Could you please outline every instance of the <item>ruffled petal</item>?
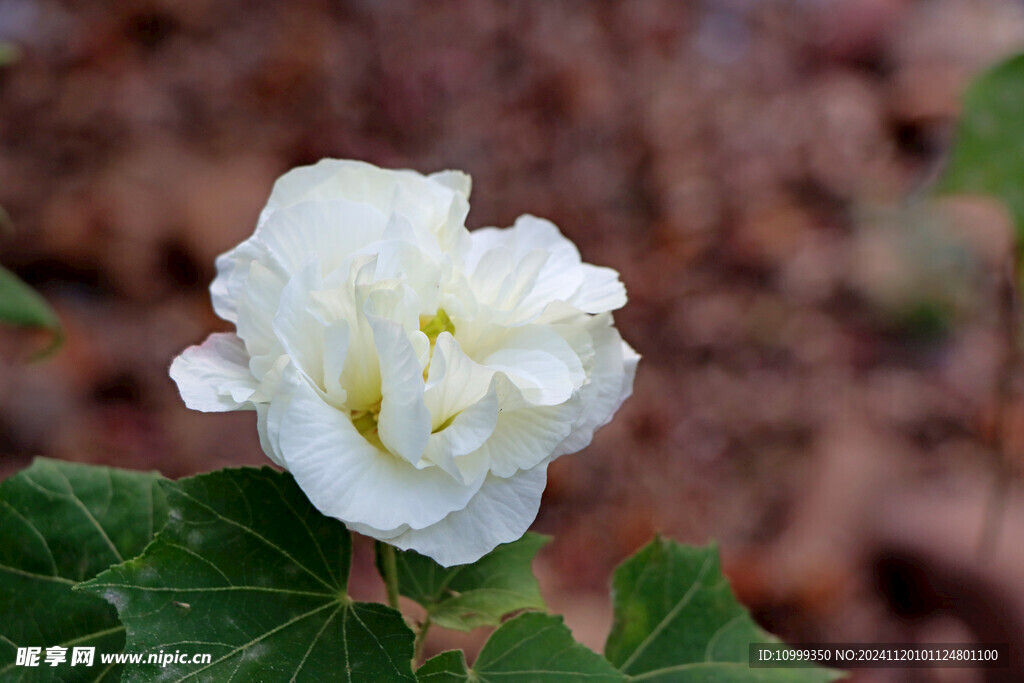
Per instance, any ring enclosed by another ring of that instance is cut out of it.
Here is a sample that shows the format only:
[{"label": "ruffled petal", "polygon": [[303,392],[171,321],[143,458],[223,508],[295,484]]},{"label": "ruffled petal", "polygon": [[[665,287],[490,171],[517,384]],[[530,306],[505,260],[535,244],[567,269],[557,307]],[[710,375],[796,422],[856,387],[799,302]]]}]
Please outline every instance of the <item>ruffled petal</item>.
[{"label": "ruffled petal", "polygon": [[527,401],[535,405],[556,405],[567,401],[587,378],[579,356],[562,336],[549,327],[528,325],[506,328],[493,324],[484,319],[481,324],[474,322],[457,329],[459,341],[466,353],[488,369],[505,373],[521,391]]},{"label": "ruffled petal", "polygon": [[239,337],[244,341],[249,354],[255,361],[251,366],[254,374],[259,376],[266,372],[281,353],[281,348],[273,331],[273,315],[278,309],[282,293],[287,283],[286,279],[260,262],[255,262],[250,265],[245,287],[238,301],[236,326]]},{"label": "ruffled petal", "polygon": [[295,168],[282,175],[275,183],[260,221],[260,226],[272,212],[306,201],[327,201],[341,199],[366,203],[382,211],[390,207],[389,203],[393,195],[395,182],[392,172],[362,161],[331,159],[323,159],[315,164]]},{"label": "ruffled petal", "polygon": [[[256,404],[257,422],[257,428],[261,447],[265,454],[277,465],[286,468],[287,466],[280,448],[278,436],[280,432],[279,426],[280,416],[290,399],[287,397],[283,397],[274,404],[270,403],[264,403]],[[271,408],[276,408],[273,415],[273,424],[271,424]]]},{"label": "ruffled petal", "polygon": [[570,433],[574,423],[580,415],[581,402],[575,397],[557,406],[533,406],[524,400],[515,386],[501,374],[496,375],[499,403],[502,407],[493,433],[473,456],[482,458],[488,463],[491,472],[500,477],[509,477],[517,471],[532,468],[548,458],[552,452]]},{"label": "ruffled petal", "polygon": [[191,409],[206,412],[221,412],[249,408],[248,400],[259,385],[248,368],[249,356],[241,339],[233,333],[216,333],[210,335],[202,344],[190,347],[173,360],[170,370],[170,377],[174,380],[187,407]]},{"label": "ruffled petal", "polygon": [[325,343],[324,334],[324,326],[320,320],[310,312],[311,292],[322,284],[319,269],[315,263],[309,265],[300,273],[291,279],[283,289],[277,311],[273,318],[273,328],[276,339],[293,363],[318,387],[324,388]]},{"label": "ruffled petal", "polygon": [[274,425],[268,420],[269,438],[278,440],[285,464],[314,505],[323,513],[343,521],[383,530],[396,529],[404,524],[415,530],[436,523],[452,512],[464,508],[483,484],[483,477],[466,485],[436,467],[418,469],[403,459],[382,451],[370,444],[355,428],[346,414],[326,404],[311,386],[295,372],[288,372],[290,400],[282,415],[275,435]]},{"label": "ruffled petal", "polygon": [[218,316],[229,322],[237,322],[237,305],[244,289],[250,264],[266,256],[266,251],[256,236],[252,236],[231,250],[217,257],[215,262],[217,274],[210,286],[211,297],[214,310]]},{"label": "ruffled petal", "polygon": [[495,380],[483,397],[465,409],[457,413],[450,423],[430,435],[423,457],[424,462],[431,463],[441,467],[451,475],[465,482],[474,480],[489,466],[486,458],[479,454],[475,457],[463,457],[476,453],[493,434],[496,427],[500,410],[497,393],[497,384]]},{"label": "ruffled petal", "polygon": [[342,383],[342,375],[349,348],[350,332],[350,327],[347,321],[340,320],[328,325],[324,330],[324,356],[323,360],[324,376],[324,390],[330,400],[337,405],[343,405],[348,399],[348,393]]},{"label": "ruffled petal", "polygon": [[[583,264],[579,252],[573,243],[562,235],[556,226],[549,221],[528,214],[519,217],[513,226],[505,229],[485,228],[471,232],[472,244],[466,258],[467,271],[486,279],[488,272],[480,270],[489,251],[500,249],[509,250],[514,269],[526,264],[530,252],[539,251],[548,257],[533,280],[531,291],[524,296],[516,307],[517,317],[524,320],[539,315],[551,301],[564,301],[586,313],[598,313],[616,309],[627,303],[625,289],[614,270]],[[505,274],[499,271],[498,277]]]},{"label": "ruffled petal", "polygon": [[423,399],[424,389],[423,371],[417,351],[403,325],[394,319],[404,317],[399,311],[402,297],[400,290],[381,290],[374,293],[366,304],[367,317],[372,330],[380,363],[381,383],[381,403],[377,426],[380,439],[389,450],[412,464],[419,463],[431,432],[431,418]]},{"label": "ruffled petal", "polygon": [[404,550],[412,550],[430,557],[445,567],[475,562],[499,545],[513,541],[521,537],[535,519],[546,483],[546,463],[508,478],[488,476],[477,494],[465,508],[448,515],[438,523],[422,529],[413,529],[389,538],[387,542]]},{"label": "ruffled petal", "polygon": [[336,199],[322,202],[306,201],[283,208],[270,215],[260,230],[258,236],[282,271],[290,275],[298,273],[311,262],[318,263],[324,275],[334,270],[360,249],[380,239],[388,222],[387,216],[368,204]]},{"label": "ruffled petal", "polygon": [[446,170],[427,175],[429,179],[442,185],[456,192],[468,201],[471,191],[472,183],[470,175],[458,170]]},{"label": "ruffled petal", "polygon": [[468,211],[469,176],[457,171],[444,171],[427,177],[413,171],[384,169],[359,161],[324,159],[314,165],[293,169],[278,179],[258,223],[261,228],[270,221],[274,213],[303,202],[327,202],[337,200],[363,203],[385,215],[402,214],[415,224],[422,225],[434,234],[443,250],[459,253],[468,247],[469,238],[463,224]]},{"label": "ruffled petal", "polygon": [[576,452],[589,445],[596,430],[609,422],[625,400],[632,392],[633,378],[639,357],[621,338],[617,330],[612,325],[611,314],[604,314],[587,320],[586,326],[591,336],[594,352],[593,365],[588,382],[579,393],[583,407],[579,419],[573,424],[571,434],[552,452],[552,458],[568,453]]},{"label": "ruffled petal", "polygon": [[432,430],[437,431],[442,424],[481,399],[489,390],[495,371],[475,362],[464,353],[455,339],[449,332],[443,332],[437,337],[427,379],[427,386],[424,396],[424,400],[432,416]]}]

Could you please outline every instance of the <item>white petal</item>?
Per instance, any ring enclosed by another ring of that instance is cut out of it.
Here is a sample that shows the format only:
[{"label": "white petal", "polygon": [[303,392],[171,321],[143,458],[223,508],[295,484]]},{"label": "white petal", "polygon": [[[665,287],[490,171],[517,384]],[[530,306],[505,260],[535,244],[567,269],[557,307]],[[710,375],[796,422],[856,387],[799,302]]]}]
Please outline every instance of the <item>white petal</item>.
[{"label": "white petal", "polygon": [[619,278],[618,272],[611,268],[584,264],[580,267],[583,274],[583,281],[576,292],[565,301],[570,304],[588,313],[598,313],[615,310],[625,305],[627,301],[625,289]]},{"label": "white petal", "polygon": [[476,479],[489,464],[484,453],[474,457],[464,457],[477,451],[493,434],[496,427],[499,414],[499,407],[496,381],[492,385],[482,398],[459,412],[445,428],[431,434],[423,456],[424,461],[438,465],[453,476],[468,482]]},{"label": "white petal", "polygon": [[458,193],[468,200],[471,193],[471,176],[459,170],[446,170],[433,173],[428,176],[429,179],[449,188]]},{"label": "white petal", "polygon": [[443,332],[437,337],[427,380],[427,389],[424,395],[424,400],[432,416],[432,430],[436,430],[453,416],[479,401],[488,391],[491,385],[491,379],[495,372],[475,362],[464,353],[457,342],[449,332]]},{"label": "white petal", "polygon": [[[367,294],[366,288],[345,282],[333,289],[312,292],[311,314],[325,325],[325,379],[327,393],[335,400],[344,400],[350,410],[374,410],[381,398],[381,379],[379,362],[372,329],[362,311]],[[353,270],[359,273],[372,271],[373,263],[371,259],[364,264],[354,263]],[[340,371],[340,381],[335,381]]]},{"label": "white petal", "polygon": [[256,236],[252,236],[231,250],[217,257],[216,262],[217,275],[210,286],[213,308],[218,316],[229,322],[237,322],[237,306],[248,276],[249,264],[266,256],[266,251]]},{"label": "white petal", "polygon": [[291,170],[276,182],[259,222],[260,228],[268,223],[278,211],[303,202],[342,200],[366,204],[385,215],[402,214],[413,223],[434,233],[442,249],[457,253],[468,247],[468,233],[463,226],[468,207],[469,177],[458,172],[446,171],[427,177],[413,171],[383,169],[361,162],[344,160],[324,159],[314,165]]},{"label": "white petal", "polygon": [[250,366],[258,377],[267,371],[282,351],[273,331],[273,316],[279,307],[281,295],[287,281],[279,274],[259,262],[253,262],[250,266],[244,289],[238,303],[236,327],[240,338],[244,340],[250,356],[257,358],[270,355],[270,359],[263,359],[263,364],[257,363]]},{"label": "white petal", "polygon": [[415,244],[406,241],[381,241],[374,245],[376,257],[373,281],[393,280],[400,281],[406,286],[408,292],[415,292],[418,303],[414,308],[418,324],[418,315],[421,310],[435,311],[438,305],[438,296],[440,288],[441,271],[439,266]]},{"label": "white petal", "polygon": [[[290,360],[287,355],[281,354],[273,363],[260,379],[256,391],[250,396],[249,401],[255,404],[269,402],[277,392],[280,386],[285,369],[290,365]],[[250,369],[252,366],[252,361],[250,361]]]},{"label": "white petal", "polygon": [[379,530],[367,525],[351,522],[346,522],[346,527],[353,531],[368,537],[380,540],[387,540],[409,531],[408,525],[402,525],[397,528],[389,530]]},{"label": "white petal", "polygon": [[632,394],[633,380],[639,357],[621,338],[613,324],[609,313],[592,320],[588,326],[592,337],[595,350],[594,365],[588,383],[581,392],[580,399],[584,405],[580,417],[573,426],[572,433],[554,450],[553,457],[578,451],[590,444],[596,430],[609,422],[622,404]]},{"label": "white petal", "polygon": [[497,379],[500,410],[494,431],[480,449],[472,454],[473,457],[482,457],[488,463],[492,473],[501,477],[509,477],[517,471],[530,469],[549,458],[556,447],[570,434],[572,426],[579,416],[581,407],[580,401],[576,397],[558,406],[532,406],[522,399],[517,388],[499,373]]},{"label": "white petal", "polygon": [[337,268],[355,252],[381,238],[388,218],[370,205],[342,200],[317,202],[305,201],[273,212],[260,229],[259,238],[285,273],[296,274],[312,261],[320,264],[322,275]]},{"label": "white petal", "polygon": [[479,491],[465,508],[447,515],[443,520],[427,528],[410,530],[389,539],[389,543],[405,550],[412,550],[430,557],[445,567],[474,562],[501,544],[511,542],[521,537],[535,519],[546,483],[546,464],[508,478],[489,476]]},{"label": "white petal", "polygon": [[278,436],[280,432],[279,426],[280,414],[287,406],[288,400],[281,400],[277,402],[277,409],[274,415],[274,426],[270,426],[270,412],[273,404],[269,403],[256,404],[257,420],[257,426],[261,448],[268,457],[276,464],[282,467],[287,467],[280,449]]},{"label": "white petal", "polygon": [[534,405],[558,405],[568,400],[572,395],[575,388],[572,376],[566,365],[553,355],[539,350],[517,348],[515,349],[502,349],[490,355],[484,361],[484,365],[493,370],[503,372],[519,389],[526,401]]},{"label": "white petal", "polygon": [[469,210],[467,197],[443,184],[411,172],[404,172],[399,175],[393,205],[393,211],[408,218],[412,225],[425,227],[434,237],[441,250],[454,254],[463,254],[469,247],[469,234],[463,225]]},{"label": "white petal", "polygon": [[556,405],[567,401],[582,384],[586,378],[579,356],[561,336],[549,327],[532,325],[509,328],[503,331],[492,324],[487,330],[486,336],[473,341],[467,339],[467,348],[471,349],[473,357],[489,369],[504,372],[518,387],[527,401],[535,405]]},{"label": "white petal", "polygon": [[366,203],[383,211],[393,194],[394,181],[393,172],[359,161],[331,159],[323,159],[313,165],[294,168],[283,175],[275,182],[264,213],[268,214],[304,201],[319,201],[341,199]]},{"label": "white petal", "polygon": [[579,253],[574,244],[562,235],[556,226],[549,221],[530,215],[519,216],[512,228],[501,229],[487,228],[471,232],[472,246],[466,258],[467,271],[474,272],[488,251],[499,248],[509,249],[513,254],[513,261],[520,264],[533,250],[542,250],[549,255],[534,281],[531,290],[516,307],[521,319],[539,315],[551,301],[564,301],[584,312],[597,313],[621,307],[626,301],[625,290],[614,270],[583,264]]},{"label": "white petal", "polygon": [[628,343],[622,340],[623,357],[624,361],[623,366],[624,371],[619,398],[619,406],[632,395],[636,371],[639,361],[641,357]]},{"label": "white petal", "polygon": [[324,330],[324,357],[323,361],[324,375],[324,391],[336,405],[344,404],[348,399],[348,393],[342,383],[342,375],[346,358],[348,354],[350,335],[350,327],[347,321],[340,320],[327,326]]},{"label": "white petal", "polygon": [[482,484],[483,477],[465,486],[437,467],[418,469],[404,460],[378,449],[366,441],[357,431],[346,414],[326,404],[305,380],[290,372],[291,399],[281,418],[277,436],[286,466],[314,505],[323,513],[347,522],[384,530],[395,529],[404,524],[414,529],[431,525],[466,505]]},{"label": "white petal", "polygon": [[424,385],[421,366],[417,352],[402,324],[391,317],[398,314],[400,291],[377,291],[366,303],[367,317],[372,330],[380,364],[382,401],[378,421],[379,438],[389,450],[412,464],[419,463],[431,431],[431,418],[423,399]]},{"label": "white petal", "polygon": [[183,399],[188,408],[205,412],[218,412],[235,410],[245,407],[258,384],[249,369],[249,356],[241,339],[233,333],[216,333],[210,335],[202,344],[190,347],[173,360],[170,370],[170,376],[176,383]]},{"label": "white petal", "polygon": [[324,388],[324,363],[325,359],[324,326],[309,310],[312,290],[319,288],[321,280],[318,264],[312,263],[291,279],[282,292],[278,309],[273,318],[273,330],[278,341],[293,363],[317,386]]}]

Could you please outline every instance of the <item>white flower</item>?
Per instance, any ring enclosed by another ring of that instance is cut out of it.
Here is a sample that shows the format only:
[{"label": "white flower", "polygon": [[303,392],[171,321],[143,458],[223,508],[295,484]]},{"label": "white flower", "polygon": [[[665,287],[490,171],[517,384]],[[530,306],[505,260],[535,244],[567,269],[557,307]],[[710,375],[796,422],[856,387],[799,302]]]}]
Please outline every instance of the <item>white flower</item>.
[{"label": "white flower", "polygon": [[550,461],[586,446],[631,392],[638,355],[619,337],[610,312],[627,301],[616,271],[582,263],[577,249],[549,222],[526,214],[508,229],[465,230],[470,178],[453,170],[426,176],[410,171],[390,171],[355,161],[324,160],[315,165],[291,170],[277,181],[252,237],[219,258],[211,293],[216,314],[236,325],[237,333],[217,333],[175,358],[170,371],[187,406],[200,411],[256,410],[262,446],[272,461],[287,469],[319,510],[363,534],[430,556],[445,566],[475,561],[498,545],[521,537],[536,516]]}]

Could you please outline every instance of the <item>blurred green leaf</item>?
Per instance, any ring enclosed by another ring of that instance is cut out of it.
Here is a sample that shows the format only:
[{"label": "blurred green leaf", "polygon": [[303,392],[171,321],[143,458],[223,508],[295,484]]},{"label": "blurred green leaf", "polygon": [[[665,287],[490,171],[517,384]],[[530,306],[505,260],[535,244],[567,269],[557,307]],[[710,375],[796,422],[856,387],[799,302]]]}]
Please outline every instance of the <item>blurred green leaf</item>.
[{"label": "blurred green leaf", "polygon": [[[117,680],[121,666],[102,665],[97,654],[93,666],[70,665],[73,646],[95,647],[97,652],[120,653],[126,639],[115,609],[97,596],[72,591],[74,585],[142,551],[166,518],[166,506],[159,475],[40,459],[29,468],[0,483],[0,613],[5,617],[0,624],[0,679],[26,681],[82,681]],[[47,647],[59,645],[68,647],[67,662],[57,667],[15,667],[17,647]]]},{"label": "blurred green leaf", "polygon": [[17,45],[8,41],[0,41],[0,67],[2,67],[13,63],[19,60],[21,55],[21,52]]},{"label": "blurred green leaf", "polygon": [[502,617],[512,612],[527,609],[545,610],[545,605],[531,567],[535,554],[551,539],[538,534],[528,533],[517,541],[499,546],[475,563],[445,568],[428,558],[412,551],[396,552],[400,593],[422,605],[427,611],[433,622],[443,627],[465,631],[481,626],[499,624]]},{"label": "blurred green leaf", "polygon": [[754,643],[779,643],[777,639],[758,627],[735,597],[720,570],[718,553],[715,547],[699,548],[683,546],[672,541],[658,538],[628,559],[616,570],[613,580],[614,621],[606,646],[606,655],[611,662],[635,680],[661,683],[699,681],[715,682],[802,683],[826,682],[842,677],[841,672],[818,668],[776,669],[750,669],[749,664],[749,644]]},{"label": "blurred green leaf", "polygon": [[42,356],[55,351],[63,341],[63,334],[59,319],[43,297],[8,270],[0,267],[0,322],[18,326],[43,328],[51,331],[53,339],[50,345],[37,355]]},{"label": "blurred green leaf", "polygon": [[1024,110],[1024,53],[1004,61],[975,79],[968,88],[964,97],[962,117],[957,128],[954,146],[948,165],[936,186],[936,192],[994,195],[1005,203],[1015,224],[1018,239],[1024,235],[1024,128],[1021,124]]},{"label": "blurred green leaf", "polygon": [[213,655],[210,664],[128,665],[123,681],[181,680],[242,681],[336,680],[344,671],[348,680],[389,683],[415,680],[411,668],[414,635],[398,612],[380,604],[355,602],[346,594],[351,558],[351,538],[343,524],[316,511],[288,473],[248,468],[219,471],[186,479],[167,487],[169,510],[167,525],[139,557],[109,569],[79,588],[103,597],[116,606],[127,631],[126,651],[145,654],[178,650]]},{"label": "blurred green leaf", "polygon": [[536,613],[525,613],[506,622],[493,633],[483,647],[472,668],[468,668],[463,651],[450,651],[442,653],[427,661],[416,673],[419,683],[512,682],[574,683],[580,681],[599,683],[618,683],[628,680],[605,659],[574,640],[570,631],[559,616]]}]

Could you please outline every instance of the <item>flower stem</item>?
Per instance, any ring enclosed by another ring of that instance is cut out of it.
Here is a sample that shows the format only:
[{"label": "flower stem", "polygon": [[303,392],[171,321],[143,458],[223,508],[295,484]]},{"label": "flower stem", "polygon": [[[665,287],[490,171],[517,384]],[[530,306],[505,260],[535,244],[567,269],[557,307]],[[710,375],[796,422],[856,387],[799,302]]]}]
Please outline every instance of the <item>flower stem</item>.
[{"label": "flower stem", "polygon": [[387,593],[387,597],[388,605],[396,610],[400,610],[399,603],[399,589],[397,567],[396,555],[394,546],[384,543],[380,543],[380,547],[384,577]]},{"label": "flower stem", "polygon": [[421,660],[427,634],[431,624],[430,614],[427,614],[425,618],[418,628],[416,633],[414,645],[413,666],[416,669],[417,663]]}]

